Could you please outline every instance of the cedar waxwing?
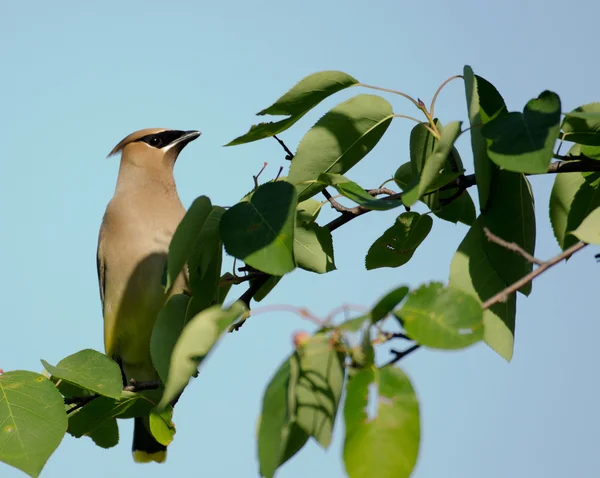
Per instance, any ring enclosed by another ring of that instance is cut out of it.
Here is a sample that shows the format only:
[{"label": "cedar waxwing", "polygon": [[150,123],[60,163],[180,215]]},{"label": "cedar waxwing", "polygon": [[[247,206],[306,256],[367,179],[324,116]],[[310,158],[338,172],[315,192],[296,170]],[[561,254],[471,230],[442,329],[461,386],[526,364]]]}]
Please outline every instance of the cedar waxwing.
[{"label": "cedar waxwing", "polygon": [[[173,174],[174,165],[179,154],[185,146],[199,136],[201,132],[158,129],[145,129],[129,134],[108,155],[122,153],[115,193],[106,209],[100,229],[97,256],[97,266],[104,321],[104,341],[106,354],[120,364],[126,385],[132,379],[139,381],[151,381],[159,378],[153,366],[150,353],[150,338],[159,311],[168,297],[162,284],[162,277],[171,238],[186,211],[178,196]],[[166,458],[166,447],[156,441],[149,430],[149,419],[135,418],[132,452],[135,462],[163,462]],[[181,272],[169,294],[181,293],[187,288],[187,272]]]}]

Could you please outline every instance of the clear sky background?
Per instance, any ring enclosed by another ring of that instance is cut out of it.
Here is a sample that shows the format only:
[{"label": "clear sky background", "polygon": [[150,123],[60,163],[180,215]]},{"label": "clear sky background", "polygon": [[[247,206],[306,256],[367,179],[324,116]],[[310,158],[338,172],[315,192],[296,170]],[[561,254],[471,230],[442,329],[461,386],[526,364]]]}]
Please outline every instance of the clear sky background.
[{"label": "clear sky background", "polygon": [[[526,102],[548,88],[560,94],[564,111],[600,99],[597,35],[599,4],[591,1],[515,0],[493,2],[308,0],[300,2],[222,0],[218,2],[160,1],[3,1],[0,19],[0,136],[2,145],[0,187],[0,368],[42,371],[40,357],[52,363],[82,348],[102,349],[102,323],[95,265],[97,234],[104,209],[113,194],[119,159],[104,157],[129,132],[146,127],[200,129],[204,135],[185,149],[176,166],[176,179],[185,206],[202,193],[221,205],[233,205],[252,185],[252,177],[267,160],[266,177],[273,177],[286,160],[274,139],[232,148],[221,147],[259,120],[253,114],[269,105],[304,76],[323,69],[340,69],[367,83],[404,91],[428,103],[439,84],[467,64],[498,87],[511,110],[521,110]],[[597,363],[599,266],[591,246],[536,281],[530,299],[519,297],[515,355],[510,365],[483,344],[453,354],[421,350],[400,363],[414,383],[421,404],[422,442],[414,478],[596,477],[600,468]],[[264,388],[276,367],[292,351],[291,336],[295,330],[312,330],[311,324],[292,314],[270,313],[254,317],[239,333],[228,336],[181,399],[176,410],[177,433],[165,465],[134,465],[130,454],[132,422],[121,422],[121,442],[115,449],[101,450],[88,438],[66,437],[43,471],[43,477],[257,477],[255,430]],[[436,221],[432,234],[405,267],[367,272],[362,264],[369,245],[393,222],[397,212],[372,213],[335,232],[337,271],[322,277],[299,271],[285,278],[264,303],[306,306],[321,316],[342,303],[370,305],[385,292],[400,283],[415,286],[433,279],[447,281],[450,260],[468,227]],[[408,136],[413,123],[396,119],[372,154],[348,175],[366,187],[377,187],[408,159]],[[344,477],[341,455],[343,424],[341,420],[328,453],[311,444],[280,470],[278,478]],[[552,178],[533,178],[538,222],[537,256],[546,259],[560,252],[549,226],[547,207]],[[466,118],[463,84],[456,80],[445,89],[435,110],[442,122]],[[329,99],[281,136],[292,150],[317,118],[339,102],[360,92],[354,88]],[[417,114],[410,102],[388,95],[396,113]],[[468,169],[473,172],[468,133],[457,143]],[[0,477],[13,478],[24,475],[0,462]]]}]

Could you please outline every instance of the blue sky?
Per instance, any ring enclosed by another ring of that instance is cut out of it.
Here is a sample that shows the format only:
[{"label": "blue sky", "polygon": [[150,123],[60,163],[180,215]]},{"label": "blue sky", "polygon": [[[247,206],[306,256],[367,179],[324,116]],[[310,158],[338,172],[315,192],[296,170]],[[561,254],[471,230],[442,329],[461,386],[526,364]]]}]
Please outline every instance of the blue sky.
[{"label": "blue sky", "polygon": [[[252,186],[252,176],[268,161],[266,175],[273,176],[286,161],[274,139],[232,148],[221,147],[258,120],[254,115],[306,75],[324,69],[340,69],[369,84],[398,89],[429,102],[437,86],[467,64],[498,87],[512,111],[547,88],[560,94],[564,111],[600,99],[596,60],[598,3],[515,0],[496,2],[431,0],[427,2],[307,0],[295,3],[268,0],[207,2],[173,1],[34,2],[5,2],[0,20],[2,183],[0,190],[0,260],[3,272],[0,276],[0,368],[41,370],[40,357],[52,363],[82,348],[102,349],[102,323],[95,267],[97,234],[103,211],[113,192],[118,166],[117,158],[104,159],[115,144],[132,131],[147,127],[200,129],[204,135],[185,149],[175,169],[180,194],[186,206],[201,193],[221,205],[232,205]],[[402,362],[421,400],[422,442],[414,477],[502,478],[596,476],[600,463],[596,431],[599,427],[596,342],[599,335],[596,288],[600,270],[590,247],[536,281],[530,299],[519,298],[515,355],[509,365],[483,344],[453,354],[421,350]],[[48,477],[161,476],[257,477],[255,429],[264,387],[281,360],[290,353],[292,332],[312,329],[311,324],[290,313],[259,314],[237,334],[228,336],[181,399],[176,410],[177,435],[165,465],[134,465],[130,451],[132,424],[121,423],[121,443],[110,451],[95,447],[90,439],[65,438],[41,475]],[[393,222],[395,212],[370,214],[335,232],[337,271],[322,277],[302,272],[291,273],[265,302],[306,306],[321,316],[342,303],[369,305],[393,286],[448,279],[450,259],[468,228],[436,221],[432,235],[403,268],[366,272],[363,258],[373,240]],[[413,124],[397,119],[372,154],[348,175],[367,187],[376,187],[408,158],[408,135]],[[279,471],[279,478],[342,477],[341,447],[343,426],[340,421],[332,447],[325,453],[312,443]],[[559,251],[549,226],[547,207],[552,178],[533,178],[538,224],[537,256],[548,259]],[[442,122],[467,118],[463,88],[459,80],[447,86],[435,109]],[[359,92],[354,88],[329,99],[281,136],[292,150],[318,117],[339,102]],[[396,113],[416,114],[409,102],[388,95]],[[472,169],[468,134],[457,143],[467,167]],[[7,478],[25,476],[0,462],[0,476]]]}]

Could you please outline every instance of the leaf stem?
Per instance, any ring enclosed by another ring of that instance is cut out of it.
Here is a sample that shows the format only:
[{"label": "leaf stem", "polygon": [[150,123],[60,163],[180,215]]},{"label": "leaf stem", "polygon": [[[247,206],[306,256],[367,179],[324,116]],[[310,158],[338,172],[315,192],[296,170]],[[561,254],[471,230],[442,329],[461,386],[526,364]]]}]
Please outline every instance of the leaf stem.
[{"label": "leaf stem", "polygon": [[454,75],[443,82],[439,87],[435,93],[429,110],[432,117],[434,116],[434,109],[437,98],[439,94],[446,85],[455,79],[462,78],[464,77],[461,75]]},{"label": "leaf stem", "polygon": [[407,99],[413,103],[418,109],[422,109],[421,108],[418,102],[413,98],[409,95],[399,91],[391,89],[369,85],[363,83],[359,83],[355,86],[360,86],[371,89],[390,93],[398,95],[403,97]]}]

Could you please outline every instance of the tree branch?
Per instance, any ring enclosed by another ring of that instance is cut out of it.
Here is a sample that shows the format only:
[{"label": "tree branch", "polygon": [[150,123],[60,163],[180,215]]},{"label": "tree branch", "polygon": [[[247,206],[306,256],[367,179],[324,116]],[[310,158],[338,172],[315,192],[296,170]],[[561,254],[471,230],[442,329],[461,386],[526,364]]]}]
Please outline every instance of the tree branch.
[{"label": "tree branch", "polygon": [[483,229],[488,241],[495,243],[502,247],[507,249],[520,255],[528,261],[528,262],[533,263],[541,266],[544,262],[540,260],[531,255],[515,242],[508,242],[492,233],[486,226]]},{"label": "tree branch", "polygon": [[514,293],[522,287],[532,281],[538,276],[550,268],[562,261],[567,259],[576,252],[584,248],[587,244],[583,242],[578,242],[557,256],[544,262],[535,270],[525,276],[487,300],[481,305],[484,310],[489,308],[498,303],[506,301],[510,295]]},{"label": "tree branch", "polygon": [[274,134],[274,139],[280,144],[286,153],[285,159],[291,161],[294,157],[293,153],[291,151],[282,140],[281,140],[275,135]]},{"label": "tree branch", "polygon": [[[123,388],[123,391],[136,392],[140,392],[150,390],[155,390],[160,388],[161,384],[160,380],[139,382],[134,379],[131,379],[128,385]],[[80,409],[95,399],[102,395],[93,394],[92,395],[71,397],[65,397],[63,402],[67,405],[71,404],[75,405],[67,411],[68,415]]]},{"label": "tree branch", "polygon": [[[584,160],[562,160],[551,163],[548,168],[547,174],[551,174],[573,172],[589,172],[600,171],[600,161],[594,160],[589,158]],[[359,206],[357,207],[341,211],[341,215],[324,226],[331,232],[346,224],[357,217],[358,217],[372,210]],[[257,277],[253,280],[248,290],[238,298],[250,308],[250,302],[256,293],[266,282],[271,275],[265,274]],[[442,191],[455,188],[465,190],[477,184],[475,174],[471,174],[458,177],[438,190]],[[395,193],[381,199],[381,201],[390,200],[398,200],[402,198],[402,193]],[[544,262],[535,272],[542,273],[547,267],[548,262]],[[516,291],[529,280],[513,289]]]}]

